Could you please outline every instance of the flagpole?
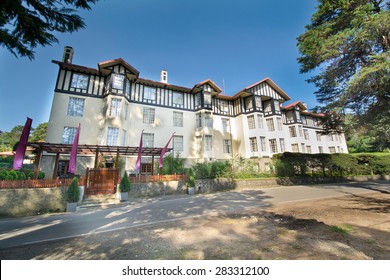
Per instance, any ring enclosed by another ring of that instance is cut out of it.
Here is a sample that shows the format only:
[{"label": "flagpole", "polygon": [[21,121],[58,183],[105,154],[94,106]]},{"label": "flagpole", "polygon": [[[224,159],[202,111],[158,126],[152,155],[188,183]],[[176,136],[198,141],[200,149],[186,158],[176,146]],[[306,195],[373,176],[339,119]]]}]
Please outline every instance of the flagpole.
[{"label": "flagpole", "polygon": [[142,147],[143,143],[142,138],[143,138],[144,128],[141,133],[140,142],[139,146],[138,155],[136,163],[136,170],[140,176],[141,170],[141,165],[142,151]]}]

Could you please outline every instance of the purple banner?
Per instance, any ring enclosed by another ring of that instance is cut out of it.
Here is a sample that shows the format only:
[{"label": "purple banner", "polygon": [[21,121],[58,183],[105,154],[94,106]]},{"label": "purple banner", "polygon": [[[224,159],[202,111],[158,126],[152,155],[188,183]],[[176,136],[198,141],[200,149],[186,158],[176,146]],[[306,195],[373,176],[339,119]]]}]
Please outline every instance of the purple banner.
[{"label": "purple banner", "polygon": [[137,160],[136,163],[136,171],[139,172],[141,165],[141,161],[142,149],[143,141],[142,143],[143,131],[145,130],[142,130],[141,134],[140,143],[139,147]]},{"label": "purple banner", "polygon": [[24,127],[16,150],[16,154],[14,156],[13,166],[13,170],[18,170],[22,167],[24,158],[29,136],[32,123],[32,119],[29,118],[28,117]]},{"label": "purple banner", "polygon": [[77,162],[77,154],[78,146],[80,131],[80,123],[73,142],[69,164],[68,173],[74,174],[76,170]]},{"label": "purple banner", "polygon": [[161,169],[163,165],[163,158],[170,143],[175,133],[176,132],[174,132],[163,149],[162,150],[160,155],[159,166]]}]

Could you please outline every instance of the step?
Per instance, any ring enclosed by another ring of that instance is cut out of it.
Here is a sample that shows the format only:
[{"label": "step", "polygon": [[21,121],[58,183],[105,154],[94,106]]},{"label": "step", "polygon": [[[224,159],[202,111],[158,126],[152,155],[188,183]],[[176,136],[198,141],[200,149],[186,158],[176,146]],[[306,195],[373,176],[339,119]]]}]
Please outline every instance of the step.
[{"label": "step", "polygon": [[115,205],[120,203],[119,199],[117,198],[116,194],[103,195],[101,194],[99,195],[86,196],[78,207],[78,209],[95,208],[106,208],[111,205]]}]

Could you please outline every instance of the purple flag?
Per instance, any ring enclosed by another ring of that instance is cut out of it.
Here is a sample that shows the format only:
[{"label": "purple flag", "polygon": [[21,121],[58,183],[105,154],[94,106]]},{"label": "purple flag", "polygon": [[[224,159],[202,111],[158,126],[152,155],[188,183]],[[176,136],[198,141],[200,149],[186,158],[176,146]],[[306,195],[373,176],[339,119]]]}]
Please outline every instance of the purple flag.
[{"label": "purple flag", "polygon": [[68,172],[74,174],[76,170],[76,163],[78,146],[80,130],[80,123],[73,142],[70,158]]},{"label": "purple flag", "polygon": [[175,133],[176,132],[174,132],[163,149],[162,150],[160,155],[159,164],[159,168],[162,168],[163,164],[163,158],[170,143]]},{"label": "purple flag", "polygon": [[32,123],[32,119],[29,118],[28,117],[24,127],[16,150],[16,154],[14,156],[13,166],[13,170],[18,170],[22,167],[26,149],[28,142],[28,138],[29,136]]},{"label": "purple flag", "polygon": [[141,164],[142,147],[143,143],[142,141],[143,133],[144,129],[143,131],[142,129],[140,140],[140,144],[139,147],[137,160],[136,163],[136,171],[138,171],[139,172]]}]

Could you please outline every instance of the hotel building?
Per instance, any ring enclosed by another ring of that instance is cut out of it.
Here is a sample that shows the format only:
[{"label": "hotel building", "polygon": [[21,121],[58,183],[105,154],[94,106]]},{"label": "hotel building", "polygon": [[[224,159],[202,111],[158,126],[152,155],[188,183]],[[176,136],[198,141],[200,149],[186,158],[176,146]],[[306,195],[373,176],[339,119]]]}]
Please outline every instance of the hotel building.
[{"label": "hotel building", "polygon": [[[97,69],[72,64],[73,49],[66,46],[62,61],[53,61],[59,68],[48,127],[46,142],[55,143],[72,144],[78,125],[81,124],[80,144],[138,147],[143,130],[143,147],[164,147],[171,135],[175,133],[170,145],[175,153],[186,159],[186,165],[216,160],[227,160],[237,157],[267,162],[275,154],[286,152],[317,153],[348,153],[344,134],[323,135],[322,119],[325,115],[309,112],[303,102],[296,102],[285,105],[291,98],[275,83],[268,77],[241,90],[233,96],[224,95],[220,87],[210,80],[199,82],[191,88],[169,84],[167,71],[161,71],[161,81],[153,81],[140,77],[140,72],[121,58],[99,63]],[[94,159],[90,156],[78,157],[78,170],[94,166]],[[46,153],[43,157],[45,171],[50,175],[49,166],[53,166],[54,156]],[[128,156],[126,160],[126,170],[134,173],[136,156]],[[151,158],[142,158],[142,172],[151,173]],[[67,157],[60,159],[59,172],[66,167]],[[265,168],[264,164],[259,167]]]}]

